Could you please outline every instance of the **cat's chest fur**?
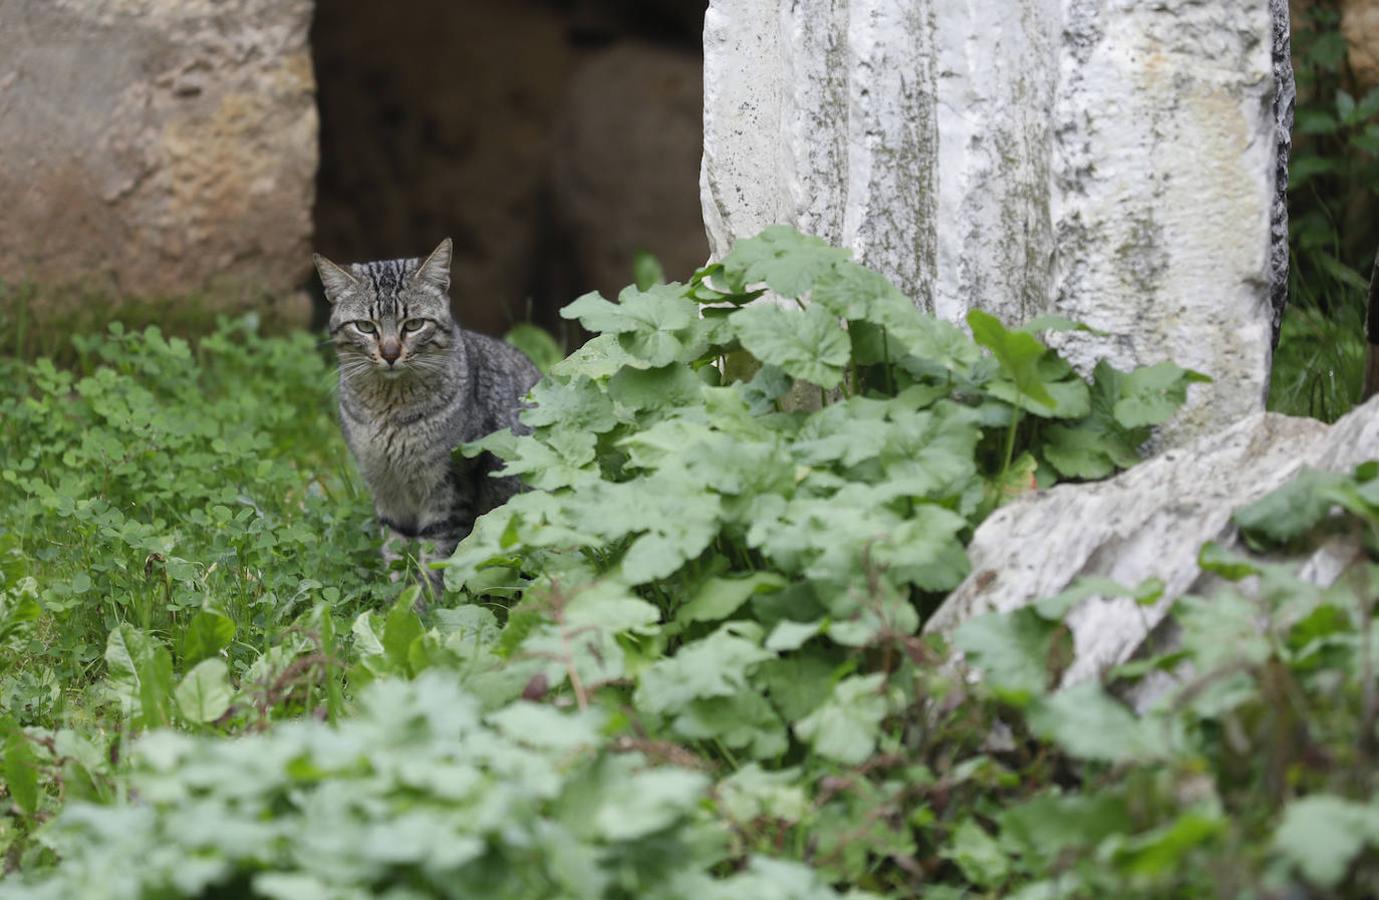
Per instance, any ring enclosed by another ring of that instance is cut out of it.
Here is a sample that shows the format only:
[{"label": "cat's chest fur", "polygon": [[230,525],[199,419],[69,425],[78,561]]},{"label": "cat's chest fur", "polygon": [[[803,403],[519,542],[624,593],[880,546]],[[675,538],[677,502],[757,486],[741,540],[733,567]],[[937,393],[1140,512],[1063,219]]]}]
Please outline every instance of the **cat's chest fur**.
[{"label": "cat's chest fur", "polygon": [[400,523],[413,524],[448,486],[452,467],[450,448],[458,428],[454,419],[458,412],[454,403],[448,403],[428,415],[410,412],[369,413],[342,402],[341,414],[344,433],[379,512]]}]

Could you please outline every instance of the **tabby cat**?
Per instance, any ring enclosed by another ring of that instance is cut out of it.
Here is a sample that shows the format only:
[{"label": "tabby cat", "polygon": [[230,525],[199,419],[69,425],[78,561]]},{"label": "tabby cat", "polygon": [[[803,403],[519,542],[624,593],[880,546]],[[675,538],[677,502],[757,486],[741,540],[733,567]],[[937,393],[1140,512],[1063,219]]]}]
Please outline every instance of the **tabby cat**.
[{"label": "tabby cat", "polygon": [[[371,493],[377,518],[385,533],[384,558],[391,563],[408,540],[434,543],[434,551],[418,553],[419,562],[448,557],[472,528],[475,518],[507,500],[520,488],[516,479],[491,477],[500,464],[490,455],[456,461],[451,452],[458,445],[503,428],[526,432],[518,419],[523,398],[540,376],[528,357],[501,341],[460,328],[452,317],[449,295],[452,243],[446,238],[426,260],[404,259],[338,266],[318,254],[313,257],[331,307],[329,330],[339,358],[339,406],[344,436]],[[432,593],[440,594],[441,574],[424,568]]]}]

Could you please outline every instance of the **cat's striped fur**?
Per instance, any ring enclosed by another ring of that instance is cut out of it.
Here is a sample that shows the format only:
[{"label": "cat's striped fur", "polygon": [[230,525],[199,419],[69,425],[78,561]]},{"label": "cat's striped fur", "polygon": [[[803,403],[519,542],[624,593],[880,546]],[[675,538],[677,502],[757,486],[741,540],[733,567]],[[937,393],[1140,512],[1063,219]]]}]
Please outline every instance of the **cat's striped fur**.
[{"label": "cat's striped fur", "polygon": [[[339,266],[318,255],[315,262],[331,304],[330,331],[340,363],[339,407],[344,435],[373,498],[377,518],[385,531],[384,558],[395,559],[401,543],[418,540],[435,544],[431,555],[418,555],[421,562],[450,555],[480,515],[507,500],[519,487],[516,479],[490,477],[499,464],[488,454],[473,460],[453,460],[451,451],[458,445],[503,428],[525,431],[517,417],[524,396],[540,375],[521,352],[495,339],[461,329],[452,317],[449,296],[451,243],[447,238],[426,260],[404,259]],[[434,571],[427,581],[438,594],[440,577]]]}]

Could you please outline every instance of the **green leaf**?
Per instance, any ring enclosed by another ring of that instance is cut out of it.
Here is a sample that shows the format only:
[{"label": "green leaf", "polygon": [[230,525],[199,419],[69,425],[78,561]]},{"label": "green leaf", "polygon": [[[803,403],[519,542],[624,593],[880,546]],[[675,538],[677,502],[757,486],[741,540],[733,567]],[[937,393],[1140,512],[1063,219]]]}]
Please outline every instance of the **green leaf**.
[{"label": "green leaf", "polygon": [[234,693],[228,681],[228,670],[224,661],[218,658],[208,658],[201,661],[185,675],[175,690],[175,698],[182,715],[190,721],[198,723],[212,722],[220,718],[229,708]]},{"label": "green leaf", "polygon": [[530,397],[535,406],[523,411],[520,416],[522,422],[533,428],[557,426],[601,434],[612,430],[619,422],[610,397],[586,375],[565,379],[544,379],[532,388]]},{"label": "green leaf", "polygon": [[754,679],[765,686],[773,702],[787,721],[795,721],[805,717],[818,708],[831,696],[838,664],[821,650],[815,651],[808,649],[763,663],[758,669]]},{"label": "green leaf", "polygon": [[1126,428],[1157,425],[1168,421],[1186,401],[1188,386],[1193,383],[1208,383],[1212,379],[1200,373],[1164,362],[1147,367],[1139,368],[1123,376],[1122,397],[1114,406],[1115,420]]},{"label": "green leaf", "polygon": [[[837,463],[850,468],[880,457],[889,442],[892,446],[891,456],[903,461],[906,456],[906,447],[901,445],[901,436],[893,433],[898,429],[886,418],[891,409],[887,403],[869,398],[854,397],[827,406],[809,415],[791,445],[790,450],[797,464],[814,467]],[[922,432],[929,419],[916,420],[911,416],[906,422],[909,432]]]},{"label": "green leaf", "polygon": [[866,676],[853,676],[838,682],[829,698],[817,709],[794,724],[794,732],[820,755],[848,765],[859,765],[875,752],[881,724],[888,712],[889,704],[882,690],[885,680],[883,673]]},{"label": "green leaf", "polygon": [[620,559],[620,573],[627,583],[640,584],[670,575],[686,562],[701,554],[718,533],[721,499],[686,477],[683,472],[666,471],[625,483],[593,481],[567,499],[567,508],[573,519],[589,531],[610,541],[637,535]]},{"label": "green leaf", "polygon": [[1030,727],[1039,736],[1055,741],[1071,755],[1082,759],[1115,763],[1154,761],[1168,758],[1172,753],[1172,744],[1162,721],[1141,718],[1106,694],[1098,683],[1086,681],[1065,689],[1034,704],[1029,714]]},{"label": "green leaf", "polygon": [[634,254],[633,265],[633,272],[634,282],[640,291],[646,291],[658,284],[663,284],[665,280],[663,268],[656,256],[648,252],[639,250]]},{"label": "green leaf", "polygon": [[677,768],[643,770],[617,780],[603,796],[593,818],[594,824],[605,838],[614,841],[627,841],[643,838],[666,829],[693,812],[708,785],[707,779],[700,774]]},{"label": "green leaf", "polygon": [[1179,598],[1172,613],[1183,631],[1181,643],[1204,673],[1219,667],[1243,662],[1261,664],[1273,653],[1269,636],[1261,630],[1260,619],[1262,611],[1258,604],[1231,590],[1209,598],[1186,596]]},{"label": "green leaf", "polygon": [[774,759],[785,753],[789,745],[784,723],[762,695],[752,691],[743,691],[726,698],[719,697],[692,701],[673,723],[674,730],[683,737],[692,740],[715,740],[730,748],[744,750],[754,759]]},{"label": "green leaf", "polygon": [[550,706],[519,700],[487,716],[488,722],[511,739],[527,746],[567,754],[597,748],[600,742],[600,727],[603,717],[593,710],[577,715],[563,713]]},{"label": "green leaf", "polygon": [[403,672],[409,671],[409,653],[412,643],[423,634],[423,628],[419,618],[412,609],[413,593],[405,591],[389,612],[386,619],[381,640],[385,653],[393,665]]},{"label": "green leaf", "polygon": [[1052,865],[1067,851],[1091,853],[1106,836],[1129,832],[1132,825],[1126,801],[1109,790],[1096,793],[1063,795],[1047,793],[1004,810],[999,815],[1002,842],[1015,847],[1036,870]]},{"label": "green leaf", "polygon": [[732,615],[754,594],[778,590],[786,585],[786,580],[778,574],[769,572],[759,572],[744,578],[729,578],[717,577],[709,579],[680,610],[675,620],[682,624],[697,622],[723,620]]},{"label": "green leaf", "polygon": [[786,619],[776,623],[765,643],[767,649],[779,652],[784,652],[797,650],[822,630],[824,620],[816,620],[808,622],[799,622]]},{"label": "green leaf", "polygon": [[204,659],[215,656],[233,640],[236,630],[233,620],[217,612],[210,610],[200,610],[192,619],[188,626],[183,639],[182,661],[185,666],[192,666]]},{"label": "green leaf", "polygon": [[836,317],[853,321],[862,320],[883,326],[896,320],[897,316],[915,312],[914,304],[907,298],[883,275],[850,261],[843,261],[819,275],[811,297],[812,303],[821,307]]},{"label": "green leaf", "polygon": [[3,774],[10,796],[23,812],[31,816],[37,811],[39,802],[38,772],[39,762],[31,742],[22,729],[9,715],[0,717],[0,736],[3,740]]},{"label": "green leaf", "polygon": [[1042,617],[1031,608],[1026,607],[1007,613],[994,612],[975,617],[964,622],[953,635],[954,646],[963,652],[969,663],[983,673],[983,682],[1003,700],[1016,706],[1024,706],[1045,692],[1049,681],[1049,656],[1054,634],[1060,625]]},{"label": "green leaf", "polygon": [[1347,124],[1351,124],[1356,110],[1357,104],[1353,96],[1348,92],[1340,88],[1336,93],[1336,108],[1339,119]]},{"label": "green leaf", "polygon": [[1210,541],[1201,546],[1198,557],[1198,565],[1203,571],[1210,572],[1230,582],[1238,582],[1246,578],[1260,574],[1262,569],[1246,557],[1232,552],[1220,544]]},{"label": "green leaf", "polygon": [[1314,255],[1314,259],[1334,278],[1349,287],[1359,291],[1368,292],[1369,284],[1365,277],[1349,266],[1329,253],[1322,252]]},{"label": "green leaf", "polygon": [[1279,543],[1286,542],[1311,530],[1327,517],[1334,503],[1332,491],[1347,482],[1346,476],[1314,469],[1304,466],[1292,481],[1239,510],[1233,516],[1234,522],[1246,533]]},{"label": "green leaf", "polygon": [[1205,809],[1187,811],[1166,825],[1128,839],[1108,841],[1108,848],[1117,865],[1134,877],[1167,879],[1181,870],[1186,861],[1185,857],[1227,830],[1227,824],[1219,812]]},{"label": "green leaf", "polygon": [[1040,374],[1039,363],[1048,350],[1038,339],[1025,332],[1007,330],[996,317],[975,309],[968,312],[967,321],[975,341],[992,352],[1005,375],[1010,378],[1019,393],[1050,409],[1055,408],[1056,402]]},{"label": "green leaf", "polygon": [[830,390],[840,383],[850,357],[850,345],[846,332],[840,328],[836,318],[820,306],[811,306],[803,311],[789,311],[770,304],[760,303],[734,312],[728,320],[745,348],[763,363],[777,366],[793,377]]},{"label": "green leaf", "polygon": [[[597,436],[591,431],[561,428],[538,437],[518,438],[512,446],[512,453],[506,457],[506,465],[497,473],[504,476],[518,475],[529,485],[542,490],[553,490],[581,485],[599,477],[595,464]],[[465,447],[488,448],[498,432]]]},{"label": "green leaf", "polygon": [[1097,576],[1083,576],[1076,579],[1068,588],[1056,595],[1040,598],[1031,607],[1038,615],[1051,622],[1062,622],[1072,609],[1091,597],[1112,598],[1128,598],[1143,606],[1152,605],[1162,597],[1166,586],[1160,579],[1152,577],[1133,587],[1129,587],[1113,580]]},{"label": "green leaf", "polygon": [[810,290],[818,279],[840,262],[850,258],[850,251],[833,247],[817,237],[803,235],[788,226],[774,225],[766,228],[757,237],[739,240],[722,263],[725,279],[732,290],[742,292],[750,285],[764,282],[771,290],[787,298],[801,297]]},{"label": "green leaf", "polygon": [[774,658],[775,654],[761,647],[761,628],[753,623],[733,622],[724,625],[707,637],[686,644],[673,656],[659,659],[644,670],[633,697],[639,709],[658,714],[679,712],[695,699],[732,696],[747,686],[747,676],[761,662]]},{"label": "green leaf", "polygon": [[382,642],[378,637],[373,624],[373,613],[365,611],[360,613],[353,623],[351,631],[354,641],[354,648],[357,653],[364,656],[385,656],[386,652]]},{"label": "green leaf", "polygon": [[645,369],[623,368],[608,381],[608,394],[612,400],[630,410],[665,410],[675,407],[695,405],[702,399],[705,386],[687,365],[670,365],[659,368]]},{"label": "green leaf", "polygon": [[1294,191],[1304,186],[1313,179],[1319,176],[1339,172],[1342,168],[1341,160],[1333,158],[1311,155],[1301,157],[1289,164],[1289,191]]},{"label": "green leaf", "polygon": [[978,347],[969,336],[954,324],[920,312],[916,309],[902,309],[887,307],[884,312],[883,332],[881,336],[882,352],[869,361],[897,360],[902,367],[921,377],[931,375],[933,367],[950,372],[965,374],[983,358]]},{"label": "green leaf", "polygon": [[961,824],[954,833],[952,846],[944,850],[944,855],[955,862],[969,881],[982,887],[994,887],[1002,883],[1009,873],[1010,863],[997,841],[989,835],[970,817]]},{"label": "green leaf", "polygon": [[529,323],[518,323],[510,328],[504,337],[504,341],[517,349],[530,359],[541,373],[548,373],[565,355],[561,346],[551,334],[539,326]]},{"label": "green leaf", "polygon": [[1117,421],[1114,411],[1126,392],[1127,376],[1103,360],[1095,366],[1090,394],[1090,411],[1085,419],[1068,425],[1052,425],[1043,430],[1045,459],[1064,476],[1094,480],[1109,476],[1117,470],[1131,467],[1140,460],[1139,447],[1150,435],[1144,428],[1128,428]]},{"label": "green leaf", "polygon": [[125,623],[113,628],[108,637],[105,655],[111,687],[127,714],[134,714],[148,729],[169,724],[173,688],[171,656],[165,647],[130,624]]},{"label": "green leaf", "polygon": [[[956,587],[970,572],[970,564],[960,537],[969,524],[963,517],[942,506],[932,503],[915,503],[910,516],[892,525],[883,539],[869,543],[864,537],[856,546],[856,550],[869,552],[873,563],[887,569],[890,575],[899,582],[911,583],[925,590],[946,591]],[[821,533],[816,538],[821,541],[826,539]],[[911,605],[906,601],[907,616]]]},{"label": "green leaf", "polygon": [[564,621],[573,628],[594,627],[620,632],[654,633],[656,624],[660,619],[660,611],[656,606],[633,594],[629,588],[611,580],[603,580],[571,590],[573,594],[564,607]]},{"label": "green leaf", "polygon": [[676,362],[686,362],[700,355],[707,346],[697,304],[685,297],[683,284],[664,284],[642,291],[632,286],[621,291],[618,304],[611,303],[596,292],[584,295],[561,310],[560,315],[567,319],[578,319],[587,330],[618,336],[618,345],[630,357],[649,367],[660,367]]},{"label": "green leaf", "polygon": [[[438,631],[451,644],[471,644],[478,647],[485,647],[495,644],[498,640],[501,632],[496,615],[488,608],[475,604],[471,604],[448,609],[435,609],[434,614]],[[378,652],[383,652],[380,644]]]},{"label": "green leaf", "polygon": [[1062,476],[1087,480],[1099,480],[1114,474],[1118,467],[1108,446],[1108,439],[1105,433],[1089,427],[1071,427],[1052,425],[1043,432],[1045,440],[1042,449],[1045,458]]},{"label": "green leaf", "polygon": [[587,377],[593,379],[606,378],[616,373],[626,366],[645,367],[645,363],[629,355],[620,345],[617,334],[602,334],[593,338],[550,369],[549,374],[564,378]]},{"label": "green leaf", "polygon": [[1340,797],[1322,794],[1303,798],[1289,804],[1274,836],[1274,850],[1298,869],[1310,881],[1323,888],[1332,888],[1340,884],[1351,864],[1363,848],[1379,843],[1379,811],[1371,804],[1360,804]]},{"label": "green leaf", "polygon": [[547,678],[554,684],[564,682],[572,666],[585,685],[595,685],[627,677],[627,653],[616,637],[623,632],[648,635],[656,633],[660,614],[657,607],[633,595],[626,586],[609,579],[574,588],[565,589],[551,596],[546,602],[561,604],[561,615],[557,622],[539,627],[521,643],[523,655],[550,661],[546,669]]},{"label": "green leaf", "polygon": [[[977,474],[975,459],[981,432],[975,411],[945,400],[937,403],[929,410],[917,412],[891,412],[891,428],[886,429],[883,448],[878,458],[886,474],[881,487],[883,495],[939,500],[960,495]],[[866,423],[857,423],[859,438]]]},{"label": "green leaf", "polygon": [[793,823],[801,820],[809,812],[810,804],[800,783],[799,769],[768,771],[761,768],[759,764],[753,762],[745,765],[721,781],[715,788],[715,801],[721,811],[730,821],[746,824],[762,816]]}]

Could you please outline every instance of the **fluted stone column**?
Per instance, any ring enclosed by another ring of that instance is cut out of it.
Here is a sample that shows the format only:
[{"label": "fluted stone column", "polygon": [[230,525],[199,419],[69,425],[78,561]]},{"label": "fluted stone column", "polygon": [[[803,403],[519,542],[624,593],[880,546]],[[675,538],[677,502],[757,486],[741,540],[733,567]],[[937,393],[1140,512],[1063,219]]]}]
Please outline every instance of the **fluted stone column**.
[{"label": "fluted stone column", "polygon": [[713,253],[768,224],[781,221],[854,249],[861,260],[891,277],[923,308],[958,322],[975,306],[1016,322],[1042,312],[1062,312],[1108,334],[1059,336],[1069,357],[1086,368],[1102,357],[1124,367],[1170,359],[1213,376],[1169,431],[1174,441],[1224,425],[1263,407],[1271,352],[1273,285],[1287,274],[1272,261],[1281,140],[1276,84],[1274,15],[1284,0],[1173,0],[1151,4],[1135,0],[712,0],[705,23],[705,155],[700,188]]}]

